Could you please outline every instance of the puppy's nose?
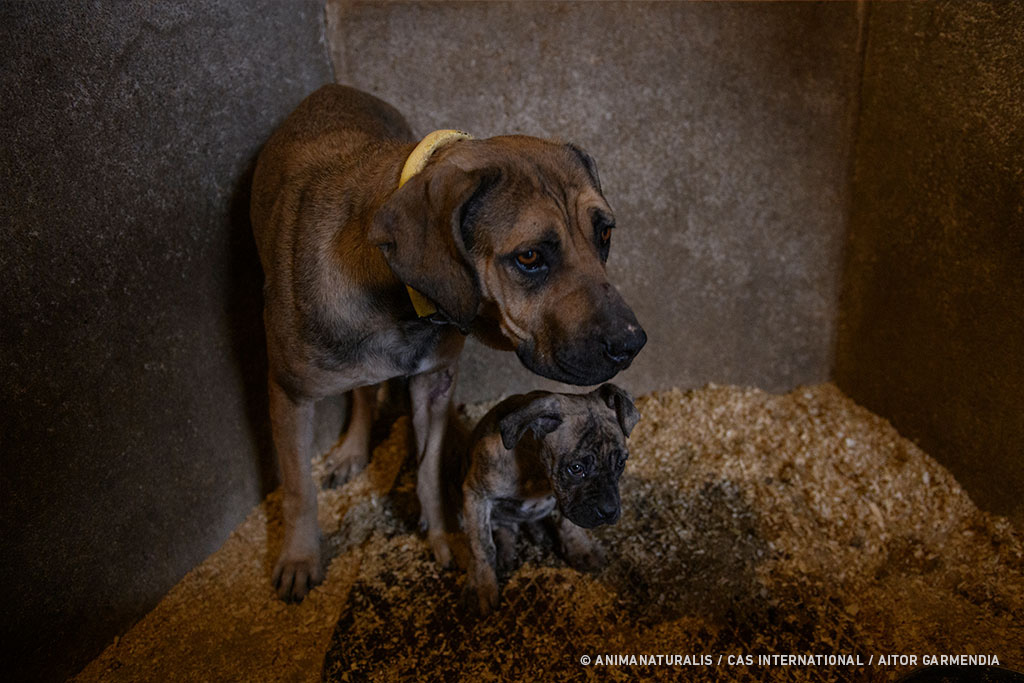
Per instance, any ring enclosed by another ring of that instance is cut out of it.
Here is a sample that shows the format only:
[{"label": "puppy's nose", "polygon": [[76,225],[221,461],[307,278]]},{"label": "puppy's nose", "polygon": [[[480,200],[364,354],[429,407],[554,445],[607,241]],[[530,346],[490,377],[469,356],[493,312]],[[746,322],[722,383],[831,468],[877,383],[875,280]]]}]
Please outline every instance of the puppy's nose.
[{"label": "puppy's nose", "polygon": [[634,358],[647,342],[646,332],[638,325],[629,324],[615,334],[607,336],[603,342],[604,351],[607,358],[618,366]]},{"label": "puppy's nose", "polygon": [[619,510],[618,505],[613,501],[605,501],[598,504],[595,509],[595,514],[602,523],[607,523],[615,521],[617,519]]}]

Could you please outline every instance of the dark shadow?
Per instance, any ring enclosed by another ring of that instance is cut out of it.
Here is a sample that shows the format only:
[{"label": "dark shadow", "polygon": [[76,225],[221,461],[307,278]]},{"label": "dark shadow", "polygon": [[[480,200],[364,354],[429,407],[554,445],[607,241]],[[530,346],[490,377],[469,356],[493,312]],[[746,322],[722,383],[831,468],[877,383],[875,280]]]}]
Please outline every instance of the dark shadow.
[{"label": "dark shadow", "polygon": [[625,523],[621,528],[609,527],[599,531],[600,538],[612,552],[605,576],[620,596],[620,608],[637,624],[651,625],[689,615],[699,615],[717,622],[727,621],[733,611],[750,611],[759,593],[755,568],[767,555],[767,546],[759,532],[759,516],[745,499],[739,485],[729,480],[707,481],[699,491],[686,495],[657,481],[628,477],[624,480],[623,512]]},{"label": "dark shadow", "polygon": [[261,496],[265,496],[277,486],[277,473],[270,427],[266,378],[268,365],[262,315],[263,301],[263,273],[252,231],[249,213],[252,180],[258,153],[250,158],[232,193],[229,209],[228,268],[228,291],[226,316],[229,322],[232,348],[238,373],[239,383],[244,391],[245,409],[258,463]]}]

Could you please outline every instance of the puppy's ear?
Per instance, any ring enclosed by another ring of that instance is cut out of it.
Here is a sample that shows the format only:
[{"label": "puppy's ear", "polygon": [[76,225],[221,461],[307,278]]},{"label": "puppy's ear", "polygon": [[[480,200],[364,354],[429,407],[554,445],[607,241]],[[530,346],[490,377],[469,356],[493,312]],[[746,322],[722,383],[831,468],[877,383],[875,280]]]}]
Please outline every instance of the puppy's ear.
[{"label": "puppy's ear", "polygon": [[395,275],[403,282],[422,294],[463,331],[467,332],[480,304],[479,288],[475,271],[472,266],[463,228],[464,220],[501,173],[494,169],[465,170],[453,164],[442,161],[429,166],[406,182],[377,212],[367,236],[370,241],[381,249]]},{"label": "puppy's ear", "polygon": [[585,151],[573,143],[568,143],[567,146],[575,155],[580,162],[584,167],[598,192],[602,191],[596,163],[592,157]]},{"label": "puppy's ear", "polygon": [[622,431],[628,437],[640,418],[640,415],[634,404],[633,400],[629,393],[612,383],[606,383],[596,390],[607,406],[615,411]]},{"label": "puppy's ear", "polygon": [[541,438],[555,430],[562,422],[562,414],[559,402],[556,396],[549,395],[530,402],[501,419],[499,425],[503,446],[508,450],[512,450],[519,442],[528,430],[532,431],[537,438]]}]

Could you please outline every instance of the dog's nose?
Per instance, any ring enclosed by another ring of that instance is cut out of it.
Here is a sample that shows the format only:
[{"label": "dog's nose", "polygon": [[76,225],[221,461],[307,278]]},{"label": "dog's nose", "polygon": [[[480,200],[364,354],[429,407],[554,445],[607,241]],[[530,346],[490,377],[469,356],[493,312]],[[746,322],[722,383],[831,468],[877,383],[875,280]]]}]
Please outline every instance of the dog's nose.
[{"label": "dog's nose", "polygon": [[637,325],[629,324],[622,329],[620,333],[606,337],[603,342],[604,349],[606,357],[618,366],[635,357],[646,343],[647,339],[645,331]]},{"label": "dog's nose", "polygon": [[602,523],[608,523],[616,520],[618,516],[618,505],[613,501],[605,501],[598,504],[595,509],[595,514]]}]

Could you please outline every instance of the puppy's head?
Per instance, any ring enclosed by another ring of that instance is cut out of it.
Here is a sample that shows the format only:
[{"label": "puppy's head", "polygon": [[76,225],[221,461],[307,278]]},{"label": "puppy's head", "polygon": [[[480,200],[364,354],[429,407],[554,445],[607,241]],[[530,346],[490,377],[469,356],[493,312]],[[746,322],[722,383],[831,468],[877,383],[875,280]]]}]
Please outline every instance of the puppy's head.
[{"label": "puppy's head", "polygon": [[586,528],[615,523],[621,515],[621,508],[618,483],[628,457],[627,438],[640,417],[629,394],[615,385],[606,384],[587,394],[573,395],[536,392],[534,399],[501,419],[499,424],[503,445],[511,451],[529,431],[538,439],[541,454],[561,513],[574,524]]},{"label": "puppy's head", "polygon": [[539,375],[577,385],[591,385],[607,380],[628,366],[647,340],[635,316],[604,272],[615,224],[613,213],[603,196],[594,160],[577,147],[523,136],[458,141],[441,150],[426,168],[397,190],[376,215],[368,237],[381,247],[396,276],[431,299],[448,319],[495,347],[513,349],[526,367]]}]

